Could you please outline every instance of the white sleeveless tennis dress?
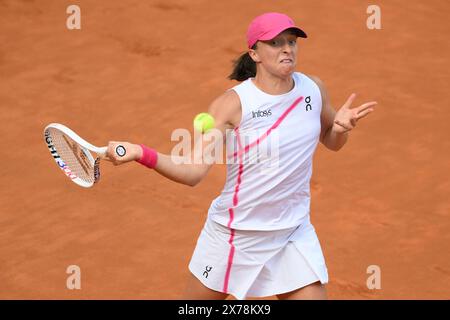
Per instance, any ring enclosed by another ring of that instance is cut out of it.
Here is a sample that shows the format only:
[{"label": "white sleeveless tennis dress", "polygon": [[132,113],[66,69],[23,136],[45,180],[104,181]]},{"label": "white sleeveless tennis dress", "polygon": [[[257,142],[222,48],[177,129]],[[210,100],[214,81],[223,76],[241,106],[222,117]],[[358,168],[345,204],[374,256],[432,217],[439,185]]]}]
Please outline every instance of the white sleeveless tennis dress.
[{"label": "white sleeveless tennis dress", "polygon": [[310,222],[310,184],[313,156],[318,143],[321,129],[320,118],[322,103],[320,89],[312,80],[298,71],[292,75],[295,87],[287,93],[280,95],[270,95],[258,89],[251,78],[232,88],[240,98],[243,117],[238,127],[227,135],[227,179],[221,194],[211,203],[205,225],[202,230],[189,265],[190,271],[207,287],[216,291],[230,293],[238,299],[268,296],[288,292],[318,281],[328,283],[328,274],[321,247],[314,228]]}]

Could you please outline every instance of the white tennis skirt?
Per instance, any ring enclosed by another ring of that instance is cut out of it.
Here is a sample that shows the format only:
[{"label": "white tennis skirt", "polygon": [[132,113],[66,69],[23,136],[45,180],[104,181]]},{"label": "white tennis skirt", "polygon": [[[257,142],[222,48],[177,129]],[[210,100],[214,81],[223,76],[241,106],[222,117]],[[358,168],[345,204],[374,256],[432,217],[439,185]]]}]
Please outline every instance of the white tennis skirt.
[{"label": "white tennis skirt", "polygon": [[189,265],[189,270],[207,287],[213,290],[230,294],[239,300],[248,297],[264,297],[289,292],[319,281],[323,284],[328,283],[328,273],[321,247],[314,228],[308,214],[299,226],[294,228],[272,231],[255,231],[231,229],[215,222],[209,216],[202,230]]}]

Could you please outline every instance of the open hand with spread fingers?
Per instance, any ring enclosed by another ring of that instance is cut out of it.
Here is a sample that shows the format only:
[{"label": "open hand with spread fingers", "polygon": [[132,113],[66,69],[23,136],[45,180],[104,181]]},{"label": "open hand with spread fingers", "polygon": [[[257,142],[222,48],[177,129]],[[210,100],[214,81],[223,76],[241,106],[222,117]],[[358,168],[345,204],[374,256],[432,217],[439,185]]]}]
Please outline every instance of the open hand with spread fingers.
[{"label": "open hand with spread fingers", "polygon": [[332,130],[338,133],[344,133],[350,131],[356,127],[357,121],[368,115],[370,113],[374,111],[374,106],[378,104],[374,101],[365,103],[359,106],[354,108],[350,108],[356,96],[353,92],[345,103],[337,112],[335,116],[333,125]]}]

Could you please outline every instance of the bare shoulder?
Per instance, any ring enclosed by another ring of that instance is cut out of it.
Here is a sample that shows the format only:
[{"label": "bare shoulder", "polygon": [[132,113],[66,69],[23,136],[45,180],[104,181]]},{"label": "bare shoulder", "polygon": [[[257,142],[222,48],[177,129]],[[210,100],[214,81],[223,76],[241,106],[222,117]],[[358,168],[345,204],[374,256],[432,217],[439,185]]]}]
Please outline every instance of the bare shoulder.
[{"label": "bare shoulder", "polygon": [[215,119],[217,125],[224,125],[227,127],[234,127],[238,125],[240,121],[241,117],[241,104],[238,94],[233,90],[228,90],[213,100],[209,107],[208,111]]},{"label": "bare shoulder", "polygon": [[323,101],[325,105],[328,104],[328,93],[324,84],[320,78],[314,75],[305,75],[309,78],[316,83],[319,88],[322,98]]},{"label": "bare shoulder", "polygon": [[310,75],[306,74],[305,75],[317,84],[321,91],[324,87],[324,85],[321,79],[318,77],[314,75]]}]

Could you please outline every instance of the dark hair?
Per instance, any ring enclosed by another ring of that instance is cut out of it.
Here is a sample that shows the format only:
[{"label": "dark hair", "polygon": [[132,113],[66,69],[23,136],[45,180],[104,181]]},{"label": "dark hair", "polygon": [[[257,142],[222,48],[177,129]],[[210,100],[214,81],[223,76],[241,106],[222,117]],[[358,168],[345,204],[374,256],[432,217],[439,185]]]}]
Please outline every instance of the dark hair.
[{"label": "dark hair", "polygon": [[[238,59],[233,61],[233,72],[227,77],[231,80],[244,81],[251,77],[255,77],[256,73],[256,64],[250,56],[248,52],[242,54]],[[256,43],[252,48],[253,50],[256,49]]]}]

